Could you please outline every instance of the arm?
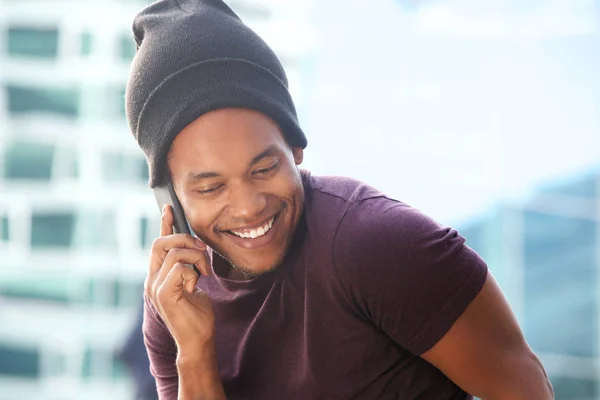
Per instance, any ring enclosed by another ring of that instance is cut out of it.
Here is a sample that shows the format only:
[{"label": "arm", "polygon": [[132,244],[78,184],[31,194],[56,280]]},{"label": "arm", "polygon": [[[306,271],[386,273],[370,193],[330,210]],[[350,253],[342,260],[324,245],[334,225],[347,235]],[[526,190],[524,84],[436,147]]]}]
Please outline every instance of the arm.
[{"label": "arm", "polygon": [[552,387],[541,363],[526,342],[515,318],[501,290],[492,275],[488,273],[487,279],[481,291],[445,335],[429,350],[422,354],[422,358],[434,365],[464,390],[485,400],[549,400],[554,398]]},{"label": "arm", "polygon": [[[211,400],[225,400],[226,398],[220,378],[218,367],[217,358],[214,343],[210,343],[202,348],[189,353],[181,352],[177,358],[176,364],[179,378],[179,393],[178,400],[190,400],[194,399]],[[202,396],[197,395],[202,392]]]},{"label": "arm", "polygon": [[173,400],[177,399],[178,384],[178,377],[175,362],[177,355],[177,348],[167,328],[150,302],[147,296],[144,296],[144,309],[143,332],[145,346],[147,351],[150,364],[150,372],[154,377],[156,382],[157,392],[161,400]]},{"label": "arm", "polygon": [[163,213],[161,227],[161,236],[153,242],[149,270],[144,286],[145,292],[145,312],[143,330],[152,373],[156,378],[158,394],[161,400],[220,400],[225,399],[224,389],[220,380],[214,338],[214,316],[210,300],[207,295],[196,287],[198,276],[196,272],[184,264],[195,264],[204,276],[209,274],[207,262],[206,246],[188,234],[172,234],[172,214],[170,208],[166,207]]},{"label": "arm", "polygon": [[197,346],[193,349],[178,349],[168,329],[145,295],[145,310],[143,330],[146,347],[150,362],[150,370],[156,381],[158,395],[161,400],[175,400],[226,399],[220,379],[214,343],[210,342],[203,346]]},{"label": "arm", "polygon": [[362,313],[399,345],[416,356],[421,356],[464,390],[487,400],[552,399],[552,390],[541,364],[528,346],[508,305],[485,263],[474,251],[464,244],[464,239],[454,230],[438,223],[417,210],[398,202],[371,199],[355,204],[348,212],[337,233],[335,255],[341,279],[354,304],[358,306]]}]

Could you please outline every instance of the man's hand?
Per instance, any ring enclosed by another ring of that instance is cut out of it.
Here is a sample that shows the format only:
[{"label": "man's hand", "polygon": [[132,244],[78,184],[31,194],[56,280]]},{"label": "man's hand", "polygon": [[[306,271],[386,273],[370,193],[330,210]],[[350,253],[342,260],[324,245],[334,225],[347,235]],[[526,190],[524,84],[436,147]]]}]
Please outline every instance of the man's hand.
[{"label": "man's hand", "polygon": [[201,347],[212,342],[214,335],[214,317],[210,300],[205,293],[195,288],[198,278],[197,272],[185,264],[195,264],[202,275],[209,275],[206,244],[188,234],[173,234],[173,218],[170,206],[166,206],[163,210],[160,236],[153,241],[148,275],[145,281],[145,292],[169,329],[180,351]]},{"label": "man's hand", "polygon": [[170,207],[166,206],[163,210],[160,236],[153,242],[148,274],[144,284],[145,293],[165,323],[178,348],[177,363],[179,378],[178,399],[225,399],[224,391],[220,380],[214,341],[215,329],[215,321],[210,299],[205,293],[195,287],[199,277],[195,271],[185,264],[195,264],[202,275],[208,276],[210,272],[206,245],[190,235],[173,233],[173,215]]}]

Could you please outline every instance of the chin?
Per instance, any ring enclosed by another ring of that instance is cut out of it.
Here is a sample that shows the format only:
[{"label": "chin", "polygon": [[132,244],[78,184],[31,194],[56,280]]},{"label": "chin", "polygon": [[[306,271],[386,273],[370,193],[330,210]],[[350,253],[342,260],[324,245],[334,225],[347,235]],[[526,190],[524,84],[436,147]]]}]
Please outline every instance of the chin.
[{"label": "chin", "polygon": [[278,268],[281,264],[283,257],[276,257],[268,260],[247,260],[249,259],[235,261],[228,258],[227,259],[234,267],[245,275],[249,276],[256,277],[261,275],[272,271]]},{"label": "chin", "polygon": [[245,266],[240,266],[233,264],[234,268],[238,270],[246,276],[250,278],[258,277],[259,276],[277,269],[277,265],[273,265],[265,267],[261,267],[257,268]]},{"label": "chin", "polygon": [[274,270],[280,266],[283,260],[284,256],[267,257],[269,258],[262,257],[254,259],[242,256],[237,256],[228,252],[224,252],[217,248],[211,246],[216,253],[231,267],[232,266],[237,270],[241,272],[248,277],[256,277]]}]

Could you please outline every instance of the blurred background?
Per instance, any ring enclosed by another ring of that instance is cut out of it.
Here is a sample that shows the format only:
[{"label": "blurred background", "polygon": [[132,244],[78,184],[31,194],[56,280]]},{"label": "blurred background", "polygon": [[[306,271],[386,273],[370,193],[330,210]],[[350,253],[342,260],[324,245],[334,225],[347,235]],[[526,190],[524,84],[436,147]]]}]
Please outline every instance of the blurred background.
[{"label": "blurred background", "polygon": [[[304,166],[314,173],[354,176],[458,229],[487,261],[515,311],[531,346],[540,356],[553,382],[557,399],[600,400],[600,29],[600,0],[320,0],[228,0],[228,4],[276,50],[286,68],[302,125],[309,139]],[[131,34],[132,18],[149,0],[0,0],[0,400],[136,399],[135,371],[128,367],[122,351],[139,321],[142,287],[150,244],[158,232],[158,210],[147,184],[146,162],[128,129],[124,111],[124,87],[135,50]]]}]

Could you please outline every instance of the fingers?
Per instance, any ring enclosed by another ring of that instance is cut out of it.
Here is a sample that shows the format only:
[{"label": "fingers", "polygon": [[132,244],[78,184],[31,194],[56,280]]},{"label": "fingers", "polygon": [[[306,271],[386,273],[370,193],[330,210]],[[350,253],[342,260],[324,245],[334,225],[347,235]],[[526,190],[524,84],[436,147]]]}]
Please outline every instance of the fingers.
[{"label": "fingers", "polygon": [[[190,272],[186,272],[196,278],[193,283],[189,283],[185,290],[192,290],[197,280],[198,274],[186,264],[195,264],[202,275],[207,276],[211,274],[206,245],[198,246],[194,238],[189,235],[183,234],[178,234],[156,239],[153,245],[153,250],[151,260],[149,273],[147,277],[146,291],[151,298],[155,296],[158,289],[163,286],[166,279],[170,272],[176,265],[181,264]],[[191,279],[186,279],[187,283]],[[178,290],[182,290],[180,286]]]},{"label": "fingers", "polygon": [[156,274],[161,267],[169,251],[177,248],[192,249],[198,251],[206,252],[206,245],[198,239],[188,234],[170,234],[172,235],[158,237],[153,241],[149,267],[149,275]]},{"label": "fingers", "polygon": [[165,204],[162,210],[161,223],[160,236],[165,236],[173,234],[173,217],[171,207],[169,204]]},{"label": "fingers", "polygon": [[178,300],[183,297],[183,291],[192,292],[199,276],[190,268],[181,262],[178,262],[171,268],[160,285],[156,289],[156,297],[160,304],[168,304]]},{"label": "fingers", "polygon": [[[155,279],[156,281],[161,282],[165,279],[170,270],[175,264],[179,262],[190,265],[195,264],[198,268],[201,274],[205,276],[209,276],[208,266],[206,260],[206,251],[202,251],[195,249],[175,248],[170,250],[164,260],[162,265],[156,274]],[[194,270],[188,266],[188,269]]]},{"label": "fingers", "polygon": [[[173,234],[173,216],[171,206],[165,205],[161,219],[161,236],[155,239],[152,245],[148,275],[145,284],[145,290],[151,299],[155,299],[159,290],[171,293],[184,290],[191,294],[198,279],[198,274],[188,266],[194,264],[202,275],[210,275],[210,264],[207,251],[207,246],[200,240],[188,234]],[[172,273],[176,274],[178,281],[173,285],[174,280]],[[180,271],[183,266],[185,274]],[[166,279],[171,276],[170,280]],[[175,268],[176,272],[172,272]]]}]

